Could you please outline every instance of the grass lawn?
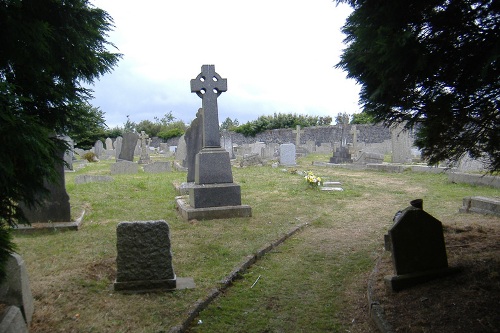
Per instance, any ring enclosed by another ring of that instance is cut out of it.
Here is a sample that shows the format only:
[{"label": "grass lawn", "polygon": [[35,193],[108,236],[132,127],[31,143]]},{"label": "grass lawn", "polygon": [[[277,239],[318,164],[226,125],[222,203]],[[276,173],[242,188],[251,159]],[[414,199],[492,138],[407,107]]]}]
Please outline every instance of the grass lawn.
[{"label": "grass lawn", "polygon": [[[75,185],[74,176],[81,174],[109,175],[111,161],[92,162],[79,171],[66,174],[66,184],[74,218],[85,208],[86,213],[82,227],[78,232],[51,232],[43,234],[16,235],[15,240],[27,266],[35,302],[35,309],[31,332],[167,332],[172,327],[181,323],[196,300],[203,299],[226,276],[248,256],[300,225],[308,223],[307,227],[260,260],[238,281],[200,315],[199,323],[190,329],[195,332],[371,332],[367,317],[359,316],[359,304],[365,305],[366,279],[383,248],[383,236],[392,224],[392,218],[397,211],[408,206],[411,199],[423,198],[424,209],[444,223],[452,224],[469,216],[457,213],[463,197],[472,195],[499,196],[496,189],[449,183],[445,175],[404,172],[400,174],[312,166],[312,161],[328,161],[328,155],[310,155],[299,160],[297,167],[284,171],[280,168],[264,167],[233,168],[234,181],[241,185],[242,203],[252,206],[253,217],[247,218],[186,222],[176,213],[174,198],[176,194],[172,183],[185,181],[186,173],[174,172],[155,174],[114,175],[112,182]],[[133,295],[116,293],[111,289],[116,273],[116,225],[122,221],[160,220],[166,220],[170,224],[174,268],[177,277],[193,277],[197,288],[167,293]],[[344,192],[323,192],[308,189],[303,177],[291,171],[310,170],[325,180],[342,181]]]}]

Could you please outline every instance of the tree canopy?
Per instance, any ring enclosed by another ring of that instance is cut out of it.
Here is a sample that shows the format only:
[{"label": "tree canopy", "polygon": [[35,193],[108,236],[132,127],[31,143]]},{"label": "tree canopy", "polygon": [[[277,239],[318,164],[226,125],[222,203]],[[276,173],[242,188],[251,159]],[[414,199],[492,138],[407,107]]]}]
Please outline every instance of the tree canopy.
[{"label": "tree canopy", "polygon": [[410,0],[406,1],[366,0],[336,0],[350,4],[354,9],[343,28],[347,45],[337,66],[348,72],[348,77],[356,80],[361,86],[360,101],[366,111],[375,121],[389,124],[404,122],[408,128],[416,127],[417,131],[416,145],[422,150],[422,155],[432,164],[447,160],[456,161],[466,153],[475,158],[483,157],[488,160],[490,171],[500,171],[500,70],[499,66],[500,48],[500,2],[491,0]]},{"label": "tree canopy", "polygon": [[298,125],[303,127],[328,125],[332,123],[332,118],[328,116],[323,117],[304,115],[275,113],[273,116],[260,116],[257,120],[248,122],[233,129],[235,132],[240,133],[246,136],[253,136],[266,130],[285,128],[294,128]]},{"label": "tree canopy", "polygon": [[[2,136],[0,167],[0,228],[5,229],[6,225],[12,226],[25,220],[16,203],[22,202],[30,206],[36,205],[37,195],[45,193],[44,180],[55,181],[55,164],[62,162],[55,152],[66,148],[64,141],[57,137],[95,124],[99,119],[88,105],[92,91],[82,85],[92,83],[96,78],[112,70],[120,58],[120,54],[111,52],[106,48],[114,46],[106,41],[107,33],[113,26],[111,17],[104,11],[94,7],[85,0],[54,1],[50,0],[0,0],[0,132]],[[8,249],[1,244],[0,251]]]}]

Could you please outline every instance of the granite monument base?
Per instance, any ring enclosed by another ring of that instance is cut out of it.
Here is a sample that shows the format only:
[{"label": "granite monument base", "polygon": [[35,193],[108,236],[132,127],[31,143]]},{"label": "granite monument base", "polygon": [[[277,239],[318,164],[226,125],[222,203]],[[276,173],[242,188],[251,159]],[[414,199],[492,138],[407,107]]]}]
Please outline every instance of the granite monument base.
[{"label": "granite monument base", "polygon": [[457,267],[446,267],[446,268],[406,274],[390,276],[385,276],[384,279],[386,286],[394,291],[400,291],[414,286],[420,284],[436,279],[445,277],[454,274],[461,272],[463,268]]},{"label": "granite monument base", "polygon": [[202,208],[228,206],[237,206],[241,205],[241,191],[240,186],[234,183],[224,183],[220,184],[202,184],[200,185],[196,184],[189,189],[190,205],[194,208]]},{"label": "granite monument base", "polygon": [[218,219],[229,218],[252,217],[252,212],[250,205],[225,206],[211,207],[199,208],[195,208],[190,205],[188,196],[176,196],[176,202],[177,208],[182,217],[186,220],[191,220],[195,219],[200,220],[205,220]]}]

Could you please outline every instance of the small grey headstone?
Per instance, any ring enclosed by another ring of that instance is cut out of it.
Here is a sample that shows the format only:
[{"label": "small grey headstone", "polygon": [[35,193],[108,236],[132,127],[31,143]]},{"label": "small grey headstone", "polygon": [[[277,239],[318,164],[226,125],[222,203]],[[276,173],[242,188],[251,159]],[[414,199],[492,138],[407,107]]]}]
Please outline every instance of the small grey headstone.
[{"label": "small grey headstone", "polygon": [[187,150],[185,138],[185,134],[183,134],[179,139],[177,147],[175,151],[175,160],[183,167],[187,167],[186,161],[187,155]]},{"label": "small grey headstone", "polygon": [[145,291],[150,290],[167,289],[175,289],[176,285],[176,276],[172,264],[172,259],[169,229],[168,224],[162,220],[156,221],[148,221],[122,222],[117,225],[117,276],[114,286],[115,290]]},{"label": "small grey headstone", "polygon": [[105,146],[106,150],[113,150],[113,143],[112,139],[108,137],[105,141]]},{"label": "small grey headstone", "polygon": [[200,108],[197,113],[195,118],[192,122],[190,126],[186,131],[185,135],[186,149],[186,162],[184,166],[188,168],[187,182],[195,182],[195,164],[196,154],[202,149],[203,127],[203,109]]},{"label": "small grey headstone", "polygon": [[104,146],[102,142],[103,141],[97,140],[94,145],[94,152],[95,154],[98,158],[102,156],[101,155],[104,149]]},{"label": "small grey headstone", "polygon": [[119,161],[113,164],[111,164],[111,174],[130,174],[137,173],[139,168],[138,164],[133,162],[127,161],[123,160],[125,161]]},{"label": "small grey headstone", "polygon": [[280,147],[280,163],[281,165],[290,166],[296,165],[296,152],[295,145],[290,143],[288,144],[281,144]]},{"label": "small grey headstone", "polygon": [[115,141],[114,143],[115,155],[115,160],[118,160],[122,149],[122,144],[123,138],[120,136],[118,136]]}]

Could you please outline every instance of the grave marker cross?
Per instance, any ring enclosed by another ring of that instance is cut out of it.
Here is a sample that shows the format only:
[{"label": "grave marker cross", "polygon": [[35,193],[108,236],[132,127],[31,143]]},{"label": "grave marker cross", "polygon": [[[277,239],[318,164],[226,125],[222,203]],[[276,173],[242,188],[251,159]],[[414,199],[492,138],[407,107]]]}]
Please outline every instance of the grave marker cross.
[{"label": "grave marker cross", "polygon": [[201,68],[201,72],[196,78],[191,80],[191,92],[195,92],[202,100],[203,116],[203,142],[202,147],[220,147],[219,125],[218,116],[217,97],[223,92],[227,91],[227,79],[223,79],[220,75],[215,72],[215,65],[203,65]]}]

